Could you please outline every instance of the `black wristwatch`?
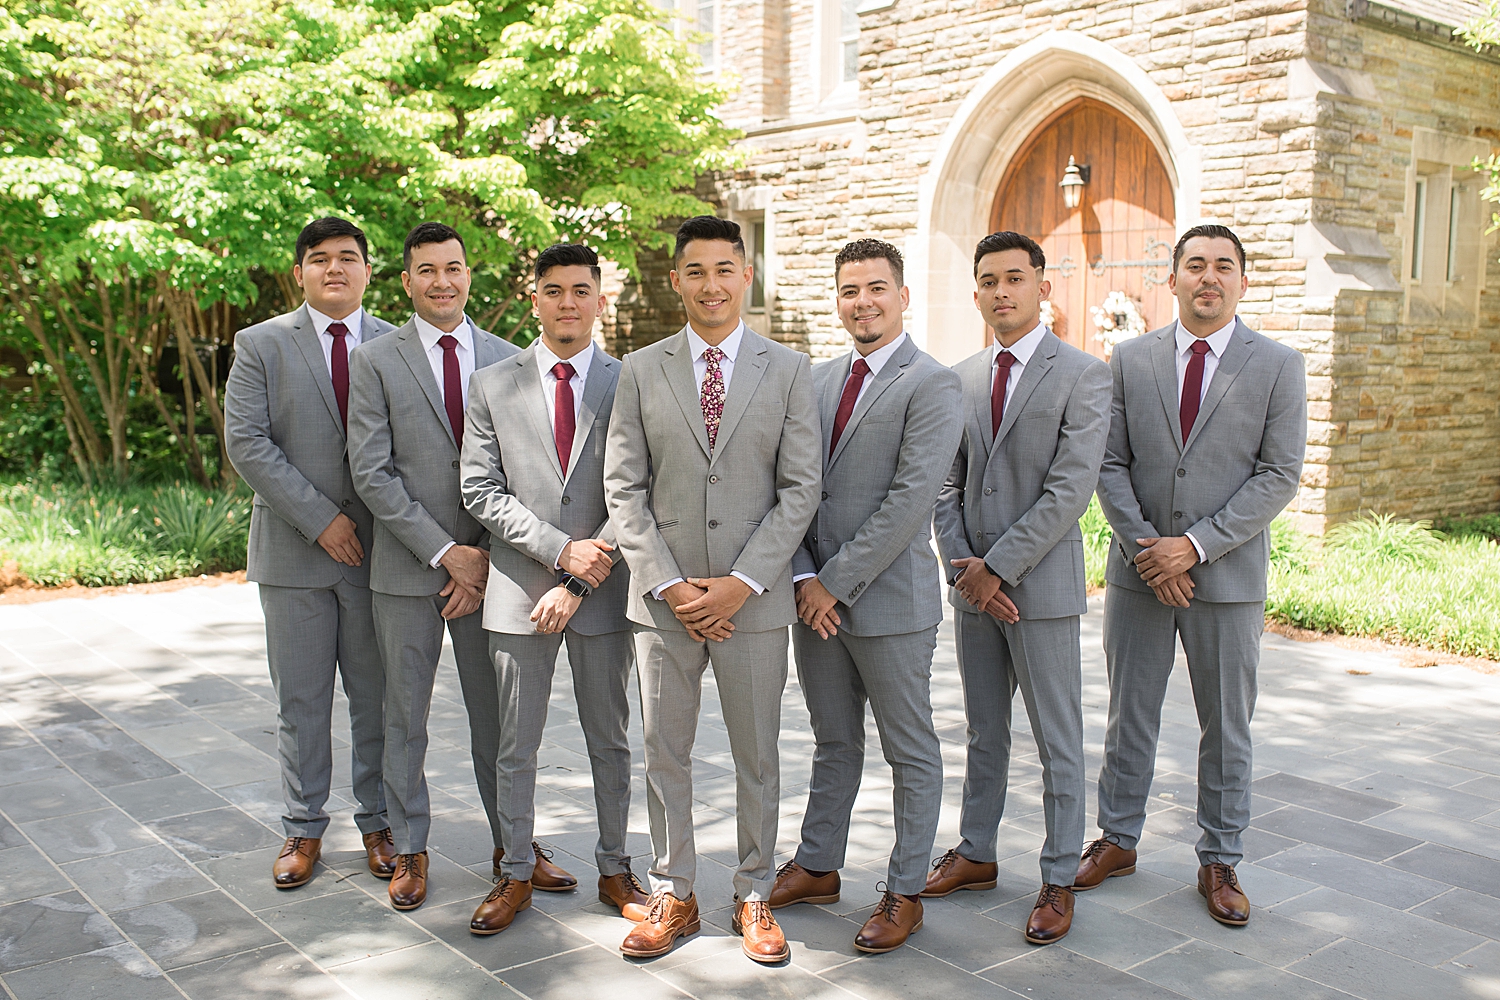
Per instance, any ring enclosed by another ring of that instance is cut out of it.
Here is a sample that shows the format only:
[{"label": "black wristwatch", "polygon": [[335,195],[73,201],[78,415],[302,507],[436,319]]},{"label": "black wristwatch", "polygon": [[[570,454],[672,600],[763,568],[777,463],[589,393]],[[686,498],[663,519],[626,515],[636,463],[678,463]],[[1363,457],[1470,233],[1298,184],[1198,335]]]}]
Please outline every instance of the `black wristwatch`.
[{"label": "black wristwatch", "polygon": [[591,594],[591,588],[581,579],[564,572],[560,579],[559,584],[571,594],[576,597],[583,598]]}]

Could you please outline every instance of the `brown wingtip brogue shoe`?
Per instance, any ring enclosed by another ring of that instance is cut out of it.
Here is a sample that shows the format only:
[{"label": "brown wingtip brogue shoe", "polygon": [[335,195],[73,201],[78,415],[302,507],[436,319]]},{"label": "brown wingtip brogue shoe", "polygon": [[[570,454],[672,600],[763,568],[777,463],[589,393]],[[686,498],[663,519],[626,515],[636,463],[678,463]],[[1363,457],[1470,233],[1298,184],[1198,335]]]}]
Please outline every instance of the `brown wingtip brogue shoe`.
[{"label": "brown wingtip brogue shoe", "polygon": [[637,922],[645,919],[649,911],[650,898],[639,880],[632,872],[627,864],[622,872],[609,876],[600,875],[598,883],[599,901],[618,909],[622,917]]},{"label": "brown wingtip brogue shoe", "polygon": [[552,852],[544,848],[534,840],[532,846],[535,858],[532,882],[536,890],[552,892],[568,891],[578,888],[578,879],[551,861]]},{"label": "brown wingtip brogue shoe", "polygon": [[933,869],[928,875],[925,887],[919,895],[926,898],[941,898],[960,890],[982,891],[995,888],[998,881],[998,866],[996,862],[980,863],[971,861],[951,849],[933,862]]},{"label": "brown wingtip brogue shoe", "polygon": [[282,850],[273,865],[273,881],[278,889],[296,888],[310,881],[321,852],[321,838],[294,837],[286,838]]},{"label": "brown wingtip brogue shoe", "polygon": [[508,876],[500,876],[491,892],[475,911],[469,926],[471,934],[478,936],[486,936],[499,933],[511,925],[517,914],[532,906],[532,885],[530,881],[512,879]]},{"label": "brown wingtip brogue shoe", "polygon": [[393,908],[404,911],[418,908],[425,902],[427,891],[428,853],[424,851],[416,854],[399,854],[396,859],[396,870],[389,884],[388,892]]},{"label": "brown wingtip brogue shoe", "polygon": [[889,892],[884,883],[879,883],[876,888],[883,892],[882,899],[856,936],[853,943],[856,949],[866,953],[877,954],[891,952],[904,945],[910,936],[923,926],[923,906],[919,899],[911,899],[904,895]]},{"label": "brown wingtip brogue shoe", "polygon": [[1068,935],[1074,910],[1074,892],[1069,888],[1051,884],[1044,884],[1027,922],[1024,934],[1027,942],[1040,945],[1053,943]]},{"label": "brown wingtip brogue shoe", "polygon": [[1130,875],[1136,871],[1137,851],[1123,849],[1105,836],[1088,843],[1084,850],[1072,889],[1076,891],[1084,891],[1097,887],[1108,878]]},{"label": "brown wingtip brogue shoe", "polygon": [[392,878],[395,872],[395,864],[396,852],[390,828],[364,834],[362,839],[367,853],[367,861],[370,872],[377,878],[386,879]]},{"label": "brown wingtip brogue shoe", "polygon": [[687,900],[680,900],[668,891],[659,891],[650,897],[647,916],[635,926],[620,945],[621,952],[631,957],[646,958],[656,957],[670,952],[677,937],[696,934],[701,928],[696,895],[690,895]]},{"label": "brown wingtip brogue shoe", "polygon": [[768,901],[737,902],[732,918],[732,931],[742,936],[742,950],[746,956],[759,963],[772,964],[788,960],[790,956],[790,948],[781,929],[775,919]]},{"label": "brown wingtip brogue shoe", "polygon": [[798,903],[825,904],[839,902],[841,887],[840,875],[837,871],[829,872],[822,876],[814,876],[795,861],[788,861],[778,868],[769,903],[773,910]]},{"label": "brown wingtip brogue shoe", "polygon": [[1234,866],[1221,863],[1213,863],[1200,867],[1198,875],[1198,891],[1206,898],[1209,915],[1219,923],[1230,926],[1243,926],[1247,924],[1250,916],[1250,905],[1247,897],[1238,883]]}]

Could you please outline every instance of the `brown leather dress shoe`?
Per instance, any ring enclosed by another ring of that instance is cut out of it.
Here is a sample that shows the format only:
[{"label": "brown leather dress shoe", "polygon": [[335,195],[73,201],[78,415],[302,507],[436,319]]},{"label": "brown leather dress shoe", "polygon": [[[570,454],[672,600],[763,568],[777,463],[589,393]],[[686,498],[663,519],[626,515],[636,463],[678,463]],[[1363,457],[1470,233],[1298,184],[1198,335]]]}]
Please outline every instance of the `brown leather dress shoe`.
[{"label": "brown leather dress shoe", "polygon": [[362,839],[367,853],[367,861],[370,872],[377,878],[388,879],[394,876],[396,854],[391,830],[387,828],[382,830],[364,834]]},{"label": "brown leather dress shoe", "polygon": [[634,957],[646,958],[659,956],[670,951],[676,938],[697,933],[701,926],[696,896],[691,896],[686,900],[680,900],[669,892],[661,891],[650,896],[647,916],[635,926],[620,945],[622,953]]},{"label": "brown leather dress shoe", "polygon": [[954,849],[949,851],[934,861],[932,871],[927,878],[925,888],[919,895],[928,898],[942,898],[962,889],[980,891],[996,888],[998,878],[998,866],[996,862],[978,863],[965,858]]},{"label": "brown leather dress shoe", "polygon": [[286,889],[298,887],[308,882],[312,877],[316,863],[320,856],[321,838],[288,837],[273,867],[273,881],[277,888]]},{"label": "brown leather dress shoe", "polygon": [[883,898],[854,939],[854,946],[858,951],[875,954],[890,952],[904,945],[910,936],[923,926],[923,906],[919,900],[913,900],[882,888]]},{"label": "brown leather dress shoe", "polygon": [[767,901],[737,902],[732,919],[732,931],[742,936],[742,951],[755,962],[770,964],[784,961],[790,958],[790,948],[781,929],[777,923]]},{"label": "brown leather dress shoe", "polygon": [[600,876],[598,882],[599,901],[618,909],[624,918],[637,922],[645,919],[649,910],[650,896],[645,891],[641,883],[627,865],[624,871],[611,876]]},{"label": "brown leather dress shoe", "polygon": [[1136,871],[1137,851],[1125,850],[1106,838],[1099,838],[1088,844],[1084,849],[1072,889],[1076,892],[1095,888],[1108,878],[1130,875]]},{"label": "brown leather dress shoe", "polygon": [[428,855],[426,851],[416,854],[401,854],[396,857],[396,871],[389,884],[388,893],[393,907],[398,910],[410,910],[420,907],[425,901],[427,890]]},{"label": "brown leather dress shoe", "polygon": [[501,876],[492,891],[476,910],[470,922],[470,933],[481,937],[496,934],[509,927],[518,913],[527,909],[532,905],[532,885],[530,881],[515,880],[507,876]]},{"label": "brown leather dress shoe", "polygon": [[1231,926],[1243,926],[1247,924],[1250,916],[1250,905],[1247,897],[1238,884],[1234,867],[1228,864],[1214,863],[1200,867],[1198,875],[1198,891],[1206,898],[1209,915],[1219,923]]},{"label": "brown leather dress shoe", "polygon": [[789,861],[778,868],[769,903],[773,910],[798,903],[825,904],[838,902],[840,898],[841,883],[839,873],[835,871],[820,877],[814,876],[794,861]]},{"label": "brown leather dress shoe", "polygon": [[[551,862],[552,852],[546,850],[533,840],[534,865],[532,879],[533,888],[542,891],[557,892],[575,890],[578,884],[577,878]],[[504,875],[501,865],[504,857],[504,849],[496,847],[492,859],[492,870],[494,877],[498,878]]]},{"label": "brown leather dress shoe", "polygon": [[1065,937],[1069,932],[1074,909],[1074,893],[1070,888],[1044,883],[1026,925],[1025,938],[1029,943],[1043,945],[1052,943]]}]

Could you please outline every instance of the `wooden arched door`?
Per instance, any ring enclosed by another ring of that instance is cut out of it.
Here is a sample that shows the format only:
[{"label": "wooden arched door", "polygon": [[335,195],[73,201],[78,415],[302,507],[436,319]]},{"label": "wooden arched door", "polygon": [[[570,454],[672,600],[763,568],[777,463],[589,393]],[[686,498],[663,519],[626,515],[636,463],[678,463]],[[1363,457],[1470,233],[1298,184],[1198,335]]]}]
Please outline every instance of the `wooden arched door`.
[{"label": "wooden arched door", "polygon": [[[1068,343],[1101,357],[1108,351],[1092,309],[1104,307],[1111,292],[1122,292],[1149,331],[1173,319],[1173,300],[1166,286],[1176,219],[1170,178],[1153,144],[1135,124],[1110,106],[1082,97],[1062,107],[1036,129],[1014,157],[1001,182],[991,213],[992,231],[1013,230],[1035,238],[1046,253],[1055,332]],[[1060,185],[1070,157],[1091,172],[1077,208],[1067,209]],[[1133,318],[1128,310],[1110,318],[1123,325]]]}]

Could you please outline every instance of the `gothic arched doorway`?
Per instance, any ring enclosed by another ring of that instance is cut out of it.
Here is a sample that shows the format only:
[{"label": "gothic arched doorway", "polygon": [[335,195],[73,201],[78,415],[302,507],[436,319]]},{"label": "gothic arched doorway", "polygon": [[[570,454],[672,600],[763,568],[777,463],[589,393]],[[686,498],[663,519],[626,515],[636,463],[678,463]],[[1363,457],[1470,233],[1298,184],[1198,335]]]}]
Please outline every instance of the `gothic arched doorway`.
[{"label": "gothic arched doorway", "polygon": [[[1057,110],[1032,132],[1006,169],[991,211],[991,230],[1013,229],[1038,240],[1047,257],[1055,333],[1068,343],[1102,357],[1107,351],[1094,310],[1104,308],[1111,292],[1121,293],[1130,305],[1106,314],[1105,323],[1128,323],[1138,313],[1148,331],[1173,319],[1173,300],[1166,286],[1175,231],[1174,198],[1170,178],[1153,143],[1135,123],[1114,108],[1089,98],[1077,98]],[[1070,156],[1090,173],[1077,208],[1067,209],[1060,184]]]}]

